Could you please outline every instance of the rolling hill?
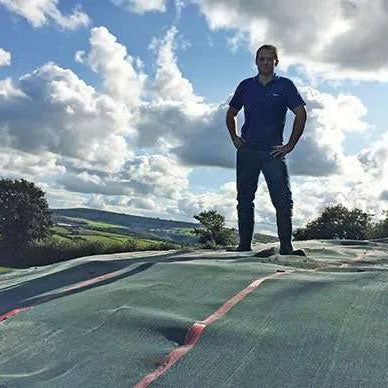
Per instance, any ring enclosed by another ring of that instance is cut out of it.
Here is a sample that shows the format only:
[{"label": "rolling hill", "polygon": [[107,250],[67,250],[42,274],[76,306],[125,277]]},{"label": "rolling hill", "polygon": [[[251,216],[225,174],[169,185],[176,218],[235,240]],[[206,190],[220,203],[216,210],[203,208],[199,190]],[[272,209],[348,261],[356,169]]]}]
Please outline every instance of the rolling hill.
[{"label": "rolling hill", "polygon": [[[85,229],[133,235],[142,238],[167,240],[181,243],[192,244],[197,241],[197,237],[189,232],[196,227],[200,227],[199,223],[184,222],[157,218],[145,217],[87,208],[72,208],[70,209],[51,209],[53,222],[57,225],[75,229]],[[278,241],[276,237],[264,234],[256,233],[254,237],[255,242],[260,242],[265,243]]]}]

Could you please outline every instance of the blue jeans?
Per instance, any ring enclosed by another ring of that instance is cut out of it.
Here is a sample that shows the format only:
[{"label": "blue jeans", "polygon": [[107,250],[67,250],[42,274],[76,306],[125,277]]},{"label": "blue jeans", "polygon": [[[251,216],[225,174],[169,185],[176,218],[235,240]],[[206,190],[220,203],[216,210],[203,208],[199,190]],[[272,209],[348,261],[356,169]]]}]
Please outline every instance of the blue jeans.
[{"label": "blue jeans", "polygon": [[237,197],[238,223],[240,239],[240,245],[246,246],[251,244],[254,226],[254,201],[257,188],[260,171],[262,171],[267,184],[271,200],[276,210],[276,216],[278,233],[281,249],[292,249],[291,239],[292,237],[292,215],[293,203],[289,177],[286,162],[284,157],[272,157],[269,151],[260,151],[247,144],[243,144],[237,151],[236,174],[237,172]]}]

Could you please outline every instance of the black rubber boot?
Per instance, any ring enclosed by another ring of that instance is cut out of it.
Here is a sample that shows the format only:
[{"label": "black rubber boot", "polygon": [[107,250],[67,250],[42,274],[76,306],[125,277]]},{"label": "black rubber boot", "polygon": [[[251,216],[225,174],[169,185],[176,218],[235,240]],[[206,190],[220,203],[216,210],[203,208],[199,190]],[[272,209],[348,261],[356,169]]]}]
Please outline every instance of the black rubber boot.
[{"label": "black rubber boot", "polygon": [[253,235],[254,223],[254,205],[250,203],[249,207],[244,207],[239,203],[237,207],[238,213],[238,221],[239,235],[240,241],[239,245],[236,249],[236,251],[251,251],[251,243]]},{"label": "black rubber boot", "polygon": [[277,218],[278,234],[280,242],[280,246],[279,255],[287,255],[306,256],[305,252],[302,249],[294,250],[291,242],[292,236],[292,223],[291,212],[282,213],[277,210]]}]

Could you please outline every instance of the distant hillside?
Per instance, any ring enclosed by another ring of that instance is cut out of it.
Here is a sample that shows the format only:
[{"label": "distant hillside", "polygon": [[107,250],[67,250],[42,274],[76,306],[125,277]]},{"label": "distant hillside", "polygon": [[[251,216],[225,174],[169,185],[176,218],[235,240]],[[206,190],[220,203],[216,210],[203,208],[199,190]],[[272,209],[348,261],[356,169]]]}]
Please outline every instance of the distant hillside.
[{"label": "distant hillside", "polygon": [[50,209],[53,213],[52,218],[54,223],[59,226],[65,226],[76,232],[96,230],[127,235],[143,239],[171,241],[176,243],[193,244],[198,241],[195,235],[190,234],[190,231],[201,224],[195,223],[183,222],[156,218],[137,216],[95,209],[83,208],[73,208],[71,209]]},{"label": "distant hillside", "polygon": [[[122,233],[125,231],[137,234],[140,236],[155,239],[164,239],[178,242],[193,243],[197,241],[197,236],[192,235],[188,232],[196,227],[200,227],[199,223],[184,222],[157,218],[145,217],[87,208],[73,208],[69,209],[50,209],[53,213],[52,218],[54,223],[59,225],[64,224],[77,228],[77,227],[88,224],[88,221],[104,224],[104,229],[108,231],[107,227],[116,229],[116,232]],[[254,241],[264,243],[277,241],[277,238],[269,235],[256,233],[254,237]]]},{"label": "distant hillside", "polygon": [[106,211],[96,209],[82,208],[73,208],[71,209],[51,209],[54,216],[62,216],[76,218],[82,218],[98,222],[102,222],[114,225],[126,227],[133,229],[157,229],[190,228],[199,227],[198,223],[183,222],[163,219],[131,215]]}]

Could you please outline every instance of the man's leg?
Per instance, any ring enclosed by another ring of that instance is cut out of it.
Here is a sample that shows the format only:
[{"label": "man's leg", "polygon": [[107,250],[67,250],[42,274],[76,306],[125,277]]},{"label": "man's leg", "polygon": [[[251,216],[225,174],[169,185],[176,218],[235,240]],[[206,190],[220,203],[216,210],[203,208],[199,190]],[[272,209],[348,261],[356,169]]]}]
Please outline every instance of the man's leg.
[{"label": "man's leg", "polygon": [[254,227],[254,200],[257,187],[260,170],[259,159],[257,151],[250,149],[248,145],[243,145],[243,148],[237,151],[236,172],[237,178],[237,202],[238,222],[240,242],[239,248],[246,250],[250,250]]},{"label": "man's leg", "polygon": [[268,152],[262,163],[262,168],[267,184],[271,200],[276,210],[276,216],[279,240],[280,240],[280,253],[293,253],[292,241],[292,218],[293,202],[288,171],[285,158],[275,158],[270,156]]}]

